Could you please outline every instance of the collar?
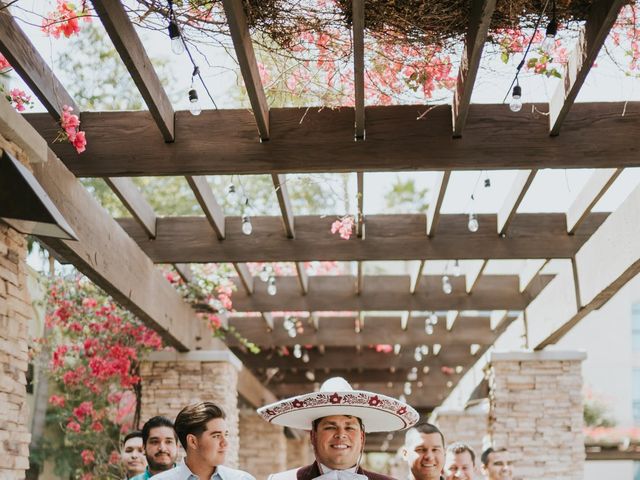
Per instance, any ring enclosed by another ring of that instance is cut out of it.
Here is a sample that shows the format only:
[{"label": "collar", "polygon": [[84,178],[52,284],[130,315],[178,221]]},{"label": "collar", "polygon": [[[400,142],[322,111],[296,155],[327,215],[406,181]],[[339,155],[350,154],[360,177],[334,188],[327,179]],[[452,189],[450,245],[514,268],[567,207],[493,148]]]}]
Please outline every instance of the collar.
[{"label": "collar", "polygon": [[[334,471],[334,470],[319,462],[318,463],[319,469],[321,474],[325,474]],[[344,471],[352,473],[356,473],[358,469],[358,465],[354,465],[356,466],[350,468],[341,470],[342,471]]]},{"label": "collar", "polygon": [[223,469],[221,465],[217,466],[215,470],[210,479],[201,479],[192,472],[183,460],[176,468],[176,474],[178,480],[196,480],[194,479],[203,480],[211,480],[217,477],[223,480],[226,478],[223,475]]}]

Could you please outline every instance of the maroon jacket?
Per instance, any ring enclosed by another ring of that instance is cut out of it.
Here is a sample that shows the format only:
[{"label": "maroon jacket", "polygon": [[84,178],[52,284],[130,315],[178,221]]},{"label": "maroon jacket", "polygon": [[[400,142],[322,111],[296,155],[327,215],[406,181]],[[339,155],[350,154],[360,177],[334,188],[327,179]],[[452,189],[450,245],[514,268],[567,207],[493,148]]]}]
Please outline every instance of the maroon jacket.
[{"label": "maroon jacket", "polygon": [[[297,472],[297,480],[311,480],[321,475],[317,462],[314,462],[313,464],[299,468]],[[363,469],[359,467],[356,473],[360,474],[365,475],[371,480],[396,480],[391,477],[385,475],[372,472]]]}]

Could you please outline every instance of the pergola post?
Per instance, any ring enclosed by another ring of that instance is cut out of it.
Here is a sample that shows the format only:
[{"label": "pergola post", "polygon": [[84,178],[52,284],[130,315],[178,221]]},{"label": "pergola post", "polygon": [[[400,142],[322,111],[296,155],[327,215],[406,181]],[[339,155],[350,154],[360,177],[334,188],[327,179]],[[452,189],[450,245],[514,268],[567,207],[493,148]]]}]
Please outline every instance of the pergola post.
[{"label": "pergola post", "polygon": [[430,421],[436,425],[443,433],[448,444],[454,442],[460,442],[464,443],[472,448],[476,455],[476,465],[479,465],[479,458],[483,449],[483,443],[488,431],[488,412],[483,408],[472,408],[465,410],[457,410],[436,408],[430,418]]},{"label": "pergola post", "polygon": [[551,479],[578,480],[583,478],[585,456],[583,430],[583,415],[581,363],[587,357],[584,352],[541,351],[537,352],[492,352],[488,374],[490,392],[489,433],[493,448],[508,448],[513,461],[515,476],[535,480]]},{"label": "pergola post", "polygon": [[166,416],[173,421],[181,409],[187,405],[201,401],[210,401],[222,408],[226,415],[226,420],[229,431],[229,445],[225,464],[234,468],[238,465],[239,438],[238,387],[238,374],[243,365],[231,352],[211,351],[199,351],[184,353],[163,351],[150,354],[141,364],[140,372],[142,381],[141,418],[143,422],[156,415]]}]

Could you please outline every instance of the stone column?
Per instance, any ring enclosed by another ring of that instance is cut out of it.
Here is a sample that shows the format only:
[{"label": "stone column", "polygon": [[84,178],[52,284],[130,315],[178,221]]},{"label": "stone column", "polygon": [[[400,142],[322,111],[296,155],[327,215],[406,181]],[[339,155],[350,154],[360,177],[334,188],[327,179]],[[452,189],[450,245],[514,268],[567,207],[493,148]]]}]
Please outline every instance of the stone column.
[{"label": "stone column", "polygon": [[28,349],[27,342],[28,322],[32,314],[26,283],[26,243],[25,236],[17,232],[0,221],[0,477],[4,480],[16,480],[25,478],[25,472],[29,467],[29,444],[31,435],[27,426],[29,416],[26,398],[26,374],[28,362]]},{"label": "stone column", "polygon": [[488,431],[488,411],[484,408],[472,408],[465,410],[456,410],[436,409],[429,420],[436,425],[443,433],[448,444],[455,442],[461,442],[471,447],[474,451],[479,463],[479,458],[482,452],[483,441]]},{"label": "stone column", "polygon": [[283,427],[271,424],[263,420],[253,409],[243,408],[240,412],[240,443],[239,462],[240,468],[247,471],[258,479],[267,478],[270,474],[286,470],[287,442]]},{"label": "stone column", "polygon": [[587,357],[584,352],[541,351],[537,352],[492,352],[488,374],[490,394],[489,431],[493,447],[507,447],[513,458],[515,476],[532,480],[581,480],[583,476],[585,456],[583,429],[583,411],[581,363]]},{"label": "stone column", "polygon": [[150,354],[141,364],[142,390],[141,420],[144,422],[155,415],[162,415],[174,420],[179,411],[187,405],[201,401],[210,401],[221,407],[225,413],[227,424],[230,434],[226,465],[236,469],[238,462],[239,441],[237,393],[238,373],[243,364],[229,351],[198,351],[183,353],[162,351]]}]

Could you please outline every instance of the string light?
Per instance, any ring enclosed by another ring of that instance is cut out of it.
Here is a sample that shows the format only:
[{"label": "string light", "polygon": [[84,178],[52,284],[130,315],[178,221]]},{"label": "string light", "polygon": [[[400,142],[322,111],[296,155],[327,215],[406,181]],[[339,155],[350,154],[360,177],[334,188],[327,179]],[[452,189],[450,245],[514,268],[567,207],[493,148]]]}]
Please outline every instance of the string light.
[{"label": "string light", "polygon": [[460,260],[455,260],[453,268],[453,274],[455,277],[459,277],[461,274],[461,267],[459,261]]},{"label": "string light", "polygon": [[408,396],[409,395],[411,395],[412,391],[411,384],[410,382],[406,382],[404,385],[404,394]]},{"label": "string light", "polygon": [[437,325],[438,321],[438,317],[435,312],[432,312],[429,317],[429,320],[432,325]]},{"label": "string light", "polygon": [[424,355],[422,356],[428,355],[429,349],[427,345],[422,345],[420,348],[421,352]]},{"label": "string light", "polygon": [[546,29],[546,35],[541,47],[545,54],[550,55],[555,45],[555,39],[557,32],[558,27],[556,17],[556,4],[555,0],[552,0],[552,17]]},{"label": "string light", "polygon": [[416,347],[415,351],[414,352],[414,358],[416,362],[418,362],[422,361],[422,354],[420,348],[421,347]]},{"label": "string light", "polygon": [[300,359],[302,356],[301,346],[299,344],[295,344],[297,345],[294,345],[293,354],[295,358]]},{"label": "string light", "polygon": [[429,322],[428,318],[425,323],[425,332],[427,335],[431,335],[435,332],[434,331],[432,324]]},{"label": "string light", "polygon": [[314,382],[315,380],[315,375],[313,371],[309,370],[305,372],[305,376],[309,381]]},{"label": "string light", "polygon": [[295,324],[291,316],[286,316],[283,322],[283,328],[287,331],[292,330],[290,329],[295,328]]},{"label": "string light", "polygon": [[268,281],[269,277],[271,274],[271,269],[265,264],[264,264],[259,274],[259,277],[261,281],[266,282]]},{"label": "string light", "polygon": [[297,332],[296,332],[295,328],[292,328],[287,331],[289,337],[291,338],[295,338],[297,336]]},{"label": "string light", "polygon": [[169,19],[168,32],[171,42],[171,48],[174,54],[181,55],[185,50],[185,45],[181,35],[180,30],[177,23],[175,19],[175,15],[173,9],[173,4],[172,0],[168,0],[169,10]]},{"label": "string light", "polygon": [[473,233],[477,232],[479,228],[479,222],[476,214],[474,213],[469,213],[467,226],[469,231]]},{"label": "string light", "polygon": [[310,358],[307,352],[305,351],[302,355],[302,359],[303,363],[309,363],[310,359]]},{"label": "string light", "polygon": [[232,183],[230,183],[227,188],[227,198],[228,202],[232,204],[236,204],[238,201],[238,194],[237,194],[235,185]]},{"label": "string light", "polygon": [[242,215],[242,233],[246,235],[251,235],[252,231],[252,226],[251,221],[249,216],[245,214],[246,215]]},{"label": "string light", "polygon": [[512,112],[519,112],[522,108],[522,87],[517,83],[513,88],[512,97],[509,107]]},{"label": "string light", "polygon": [[448,295],[452,293],[453,289],[452,285],[448,276],[449,275],[444,275],[442,278],[442,289],[445,294]]},{"label": "string light", "polygon": [[277,295],[277,289],[275,276],[271,275],[268,279],[267,286],[267,291],[268,295],[273,296]]},{"label": "string light", "polygon": [[193,116],[199,116],[202,111],[199,101],[198,93],[195,88],[191,88],[188,92],[188,96],[190,104],[189,108],[190,112]]}]

